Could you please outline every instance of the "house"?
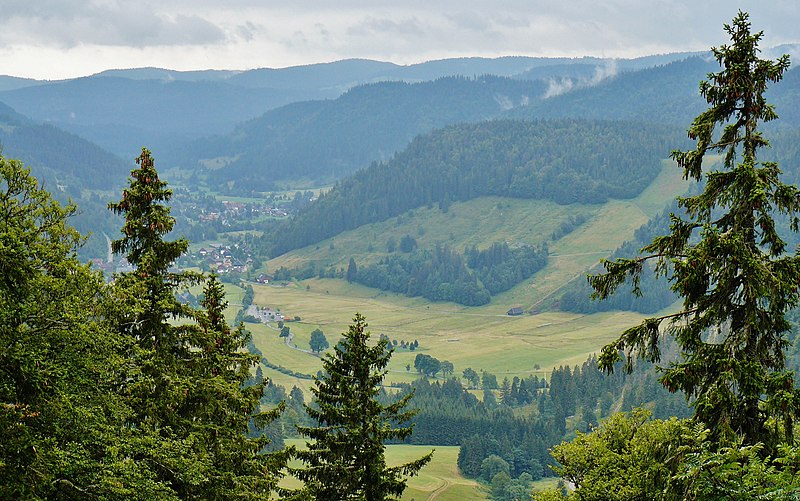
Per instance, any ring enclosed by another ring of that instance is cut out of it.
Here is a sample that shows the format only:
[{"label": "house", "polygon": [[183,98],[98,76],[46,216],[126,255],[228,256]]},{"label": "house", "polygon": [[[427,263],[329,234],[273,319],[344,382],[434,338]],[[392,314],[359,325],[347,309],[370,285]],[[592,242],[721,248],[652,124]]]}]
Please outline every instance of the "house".
[{"label": "house", "polygon": [[524,311],[522,307],[520,307],[516,306],[511,308],[507,311],[507,315],[512,316],[517,316],[521,315],[525,312]]},{"label": "house", "polygon": [[269,284],[272,279],[272,277],[263,273],[262,273],[256,278],[256,282],[260,283],[261,284]]}]

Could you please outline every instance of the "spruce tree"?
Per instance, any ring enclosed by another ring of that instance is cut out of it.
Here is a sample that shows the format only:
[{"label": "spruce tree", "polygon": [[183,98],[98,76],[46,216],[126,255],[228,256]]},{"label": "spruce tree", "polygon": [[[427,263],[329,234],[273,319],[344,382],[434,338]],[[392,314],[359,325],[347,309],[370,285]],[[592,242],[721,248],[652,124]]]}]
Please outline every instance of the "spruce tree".
[{"label": "spruce tree", "polygon": [[260,414],[258,410],[264,384],[244,386],[257,359],[244,351],[249,339],[241,327],[232,331],[224,320],[224,290],[215,276],[205,286],[202,311],[178,302],[176,295],[181,289],[201,283],[205,277],[197,273],[171,270],[174,263],[188,247],[187,240],[165,241],[164,236],[171,231],[175,222],[168,205],[172,193],[159,178],[150,151],[143,149],[121,202],[109,204],[111,210],[124,216],[123,237],[111,243],[115,253],[124,253],[136,270],[115,276],[112,324],[134,341],[128,355],[134,369],[123,384],[134,413],[130,427],[138,431],[139,448],[134,452],[135,459],[152,465],[156,478],[178,498],[265,498],[274,485],[281,458],[260,455],[265,440],[245,437],[251,417],[267,423],[275,414]]},{"label": "spruce tree", "polygon": [[[757,152],[769,144],[758,127],[760,123],[778,118],[774,108],[763,97],[769,83],[778,82],[789,66],[788,55],[773,61],[758,58],[761,32],[752,33],[747,14],[740,12],[730,25],[724,25],[732,44],[711,49],[722,69],[700,84],[700,91],[710,107],[693,121],[687,135],[697,143],[692,151],[675,151],[672,155],[687,178],[704,183],[700,195],[678,198],[685,215],[671,214],[671,234],[656,237],[639,258],[603,262],[607,273],[588,278],[597,298],[606,298],[630,276],[638,293],[638,279],[646,262],[653,261],[657,271],[670,277],[672,289],[683,298],[683,308],[677,313],[651,318],[625,331],[618,340],[604,347],[599,365],[609,370],[625,356],[628,371],[636,355],[652,361],[660,361],[659,343],[665,333],[675,338],[683,357],[663,370],[661,381],[670,391],[681,391],[693,400],[695,418],[709,426],[716,440],[738,434],[748,444],[759,442],[791,441],[793,422],[800,410],[800,398],[791,373],[784,368],[784,352],[790,327],[785,312],[797,304],[800,279],[800,257],[786,252],[786,244],[776,230],[775,216],[788,219],[793,231],[797,231],[800,193],[796,187],[782,183],[777,163],[758,161]],[[721,166],[704,174],[702,161],[715,152],[721,154]]]},{"label": "spruce tree", "polygon": [[297,426],[300,434],[311,439],[306,450],[297,451],[297,456],[306,466],[289,470],[306,484],[301,491],[294,493],[296,497],[320,500],[363,500],[372,501],[399,498],[405,489],[408,476],[414,475],[431,460],[432,452],[415,461],[393,467],[387,467],[384,455],[386,440],[403,440],[412,433],[412,427],[399,425],[408,421],[416,412],[404,410],[413,394],[407,394],[389,405],[380,404],[378,397],[392,351],[387,349],[387,340],[381,340],[374,346],[369,346],[370,335],[363,315],[356,314],[353,323],[343,338],[323,360],[323,370],[311,390],[316,400],[305,409],[317,426]]}]

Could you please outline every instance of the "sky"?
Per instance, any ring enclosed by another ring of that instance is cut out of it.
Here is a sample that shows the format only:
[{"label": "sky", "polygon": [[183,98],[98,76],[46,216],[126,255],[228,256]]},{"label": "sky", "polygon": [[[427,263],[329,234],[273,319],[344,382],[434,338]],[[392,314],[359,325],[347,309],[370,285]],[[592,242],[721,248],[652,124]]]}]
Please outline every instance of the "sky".
[{"label": "sky", "polygon": [[509,55],[631,57],[672,52],[703,50],[727,42],[721,25],[731,21],[739,9],[749,12],[754,31],[764,30],[763,47],[800,42],[800,3],[796,0],[757,0],[753,1],[709,0],[425,0],[153,0],[0,0],[0,74],[41,79],[59,79],[83,76],[114,68],[157,67],[181,70],[277,68],[352,58],[364,58],[407,64],[451,57],[477,56],[492,57]]}]

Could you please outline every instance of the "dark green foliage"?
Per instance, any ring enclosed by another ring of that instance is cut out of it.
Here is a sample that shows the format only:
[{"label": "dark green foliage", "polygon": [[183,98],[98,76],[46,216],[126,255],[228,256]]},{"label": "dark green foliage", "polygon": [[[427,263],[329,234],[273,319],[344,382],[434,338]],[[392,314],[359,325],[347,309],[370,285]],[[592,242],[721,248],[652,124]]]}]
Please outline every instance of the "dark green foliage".
[{"label": "dark green foliage", "polygon": [[438,246],[432,251],[422,250],[406,255],[393,255],[384,258],[376,264],[364,266],[359,270],[358,281],[368,286],[414,296],[422,296],[435,301],[450,301],[472,306],[487,304],[490,300],[490,294],[473,273],[468,270],[461,255],[447,247]]},{"label": "dark green foliage", "polygon": [[409,235],[405,235],[405,236],[401,238],[399,246],[400,251],[405,253],[409,253],[417,248],[417,242],[413,237]]},{"label": "dark green foliage", "polygon": [[431,251],[419,250],[407,255],[397,255],[385,257],[377,263],[361,267],[356,281],[368,286],[414,296],[422,296],[435,301],[451,301],[471,306],[486,304],[491,300],[491,295],[507,290],[532,275],[546,264],[547,247],[522,246],[512,249],[505,243],[495,243],[488,250],[480,251],[473,247],[463,256],[447,247],[437,246]]},{"label": "dark green foliage", "polygon": [[342,232],[369,223],[383,221],[417,207],[432,205],[444,200],[461,201],[488,195],[551,200],[563,204],[576,203],[601,203],[611,198],[629,198],[638,195],[660,171],[662,158],[670,138],[678,136],[672,128],[615,122],[591,122],[573,120],[527,122],[495,121],[453,126],[417,138],[403,151],[387,162],[374,164],[340,183],[301,213],[269,245],[273,256],[321,241]]},{"label": "dark green foliage", "polygon": [[500,243],[496,242],[486,250],[480,251],[474,246],[465,252],[467,265],[474,270],[477,276],[489,292],[494,295],[509,289],[531,276],[546,265],[548,250],[546,245],[540,247],[526,246],[511,248],[506,242]]},{"label": "dark green foliage", "polygon": [[109,204],[110,208],[125,217],[122,238],[111,243],[114,252],[124,252],[136,270],[115,277],[109,321],[113,329],[129,337],[132,343],[127,352],[128,362],[137,368],[123,382],[123,391],[133,410],[129,425],[135,431],[131,456],[134,461],[152,466],[154,479],[172,495],[182,498],[208,497],[221,499],[230,497],[263,498],[275,485],[275,473],[283,458],[260,454],[267,443],[267,438],[247,439],[251,417],[259,427],[274,419],[276,413],[260,413],[258,407],[265,383],[244,386],[259,358],[244,351],[250,336],[240,327],[231,331],[223,317],[225,305],[223,288],[215,276],[210,279],[204,289],[203,310],[198,311],[177,301],[176,293],[183,288],[202,282],[203,276],[188,272],[173,272],[169,269],[188,246],[187,240],[166,241],[162,238],[172,229],[174,222],[166,205],[172,194],[159,178],[149,151],[144,148],[137,161],[140,167],[131,173],[132,178],[120,202]]},{"label": "dark green foliage", "polygon": [[311,350],[316,353],[320,353],[329,347],[329,344],[323,332],[319,329],[315,329],[315,330],[311,332],[311,335],[309,343]]},{"label": "dark green foliage", "polygon": [[129,413],[124,401],[115,392],[118,377],[126,371],[119,350],[125,343],[124,337],[105,330],[99,320],[103,279],[76,259],[75,252],[82,236],[66,223],[75,206],[63,207],[51,198],[21,162],[0,156],[0,347],[0,499],[74,499],[91,497],[122,499],[134,494],[129,485],[136,483],[142,494],[156,496],[159,490],[148,478],[147,465],[125,463],[123,449],[129,435],[122,426]]},{"label": "dark green foliage", "polygon": [[426,354],[416,354],[414,361],[414,367],[418,372],[427,376],[435,376],[442,368],[442,363],[438,359]]},{"label": "dark green foliage", "polygon": [[[793,373],[785,371],[784,353],[789,325],[785,318],[786,311],[797,304],[800,279],[800,257],[785,255],[786,245],[776,230],[774,213],[788,216],[792,230],[797,230],[800,193],[794,186],[782,184],[776,162],[757,162],[757,150],[769,144],[758,129],[758,124],[778,118],[773,107],[767,104],[763,95],[769,82],[778,82],[789,65],[788,55],[774,62],[758,59],[758,45],[763,33],[751,34],[747,14],[741,13],[726,27],[733,45],[712,49],[722,71],[710,74],[699,88],[710,107],[693,121],[688,136],[697,141],[696,149],[672,153],[687,178],[706,181],[702,194],[678,199],[687,217],[672,216],[670,234],[656,238],[642,250],[644,257],[604,262],[607,274],[589,277],[598,297],[606,298],[629,276],[635,286],[647,260],[656,261],[656,270],[671,277],[672,289],[684,299],[682,312],[650,319],[625,331],[619,339],[603,348],[601,365],[610,370],[624,349],[629,363],[635,354],[652,361],[660,360],[661,323],[667,323],[666,332],[676,338],[684,357],[665,370],[661,380],[668,389],[694,397],[695,418],[711,427],[715,440],[737,435],[743,437],[746,444],[791,440],[794,419],[800,414],[800,394],[794,386]],[[702,162],[707,152],[723,154],[722,170],[703,173]],[[721,136],[713,136],[716,126],[724,127]],[[769,419],[778,420],[768,428]]]},{"label": "dark green foliage", "polygon": [[349,261],[346,276],[347,281],[352,283],[358,279],[358,269],[355,260],[351,257]]},{"label": "dark green foliage", "polygon": [[381,500],[399,497],[405,489],[407,476],[416,474],[431,458],[431,452],[416,461],[389,468],[384,459],[385,441],[390,440],[402,440],[411,435],[412,428],[399,426],[410,419],[416,412],[404,410],[413,393],[408,394],[385,405],[378,400],[391,351],[386,349],[387,340],[380,340],[376,346],[368,346],[370,336],[363,316],[356,314],[354,322],[342,340],[323,359],[323,375],[317,378],[311,390],[316,400],[305,409],[316,425],[298,427],[299,432],[313,441],[307,443],[309,449],[297,451],[297,456],[306,466],[289,470],[306,484],[297,495],[319,500]]}]

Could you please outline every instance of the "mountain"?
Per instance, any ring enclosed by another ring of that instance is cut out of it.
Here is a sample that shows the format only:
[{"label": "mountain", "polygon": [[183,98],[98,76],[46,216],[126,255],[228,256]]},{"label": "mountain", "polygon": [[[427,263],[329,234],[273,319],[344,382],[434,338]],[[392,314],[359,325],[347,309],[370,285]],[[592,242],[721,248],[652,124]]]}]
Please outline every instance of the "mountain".
[{"label": "mountain", "polygon": [[199,163],[219,162],[224,166],[210,173],[214,185],[232,184],[234,191],[249,190],[263,191],[275,188],[279,181],[299,179],[337,180],[374,160],[387,159],[404,147],[417,135],[452,123],[480,121],[498,116],[505,110],[537,98],[544,90],[543,83],[488,76],[476,78],[450,77],[422,83],[386,82],[356,87],[335,100],[297,103],[271,111],[258,119],[242,124],[231,135],[197,141],[189,146],[184,166],[191,167]]},{"label": "mountain", "polygon": [[[319,184],[338,179],[374,161],[386,160],[409,143],[414,136],[450,124],[497,118],[531,119],[554,118],[580,118],[676,124],[684,128],[706,106],[698,91],[698,84],[717,64],[702,57],[690,57],[663,65],[634,71],[622,71],[601,61],[552,65],[528,70],[523,80],[491,76],[472,78],[445,78],[419,83],[385,82],[355,87],[337,99],[296,103],[269,112],[258,118],[239,125],[231,134],[191,142],[181,155],[168,158],[168,162],[194,169],[198,164],[214,168],[210,175],[214,185],[229,186],[232,192],[265,191],[293,180],[310,180]],[[794,106],[800,86],[798,69],[787,72],[785,81],[771,89],[769,97],[778,107],[782,125],[800,125],[800,111]]]},{"label": "mountain", "polygon": [[[134,155],[142,145],[147,145],[166,158],[175,158],[173,151],[184,141],[230,132],[236,124],[255,118],[272,109],[301,101],[334,99],[358,85],[389,81],[422,82],[449,76],[475,77],[485,75],[505,76],[526,79],[525,73],[539,67],[538,77],[551,75],[546,67],[593,63],[603,66],[611,61],[592,58],[556,58],[503,57],[499,58],[457,58],[406,65],[359,59],[275,69],[264,68],[244,71],[214,70],[180,71],[158,68],[112,69],[87,77],[57,81],[39,81],[0,76],[0,99],[25,115],[80,135],[123,157]],[[648,66],[677,55],[617,61],[613,63],[624,69]]]},{"label": "mountain", "polygon": [[86,140],[47,124],[40,124],[19,113],[4,103],[0,103],[0,143],[4,156],[22,160],[40,180],[63,189],[71,188],[79,193],[81,189],[108,189],[121,185],[133,165]]},{"label": "mountain", "polygon": [[[719,70],[716,61],[703,57],[691,57],[686,59],[636,71],[621,72],[601,80],[586,78],[589,69],[584,69],[582,75],[574,76],[576,68],[567,68],[574,74],[558,81],[550,81],[546,99],[533,102],[528,106],[515,108],[506,112],[505,116],[511,118],[578,118],[639,121],[646,122],[673,123],[685,127],[708,106],[699,93],[699,82],[705,79],[707,74]],[[800,92],[800,70],[792,69],[787,71],[782,82],[770,86],[767,95],[769,102],[775,104],[781,119],[780,126],[800,127],[800,110],[796,105]]]},{"label": "mountain", "polygon": [[449,203],[490,195],[507,197],[549,200],[561,204],[584,203],[602,203],[610,199],[630,198],[639,194],[661,170],[661,161],[679,141],[678,128],[633,123],[572,120],[526,122],[505,120],[450,126],[416,138],[408,147],[389,161],[374,164],[337,184],[334,188],[304,210],[271,240],[271,255],[276,256],[291,250],[310,245],[349,229],[384,220],[418,207],[437,205],[445,211]]}]

